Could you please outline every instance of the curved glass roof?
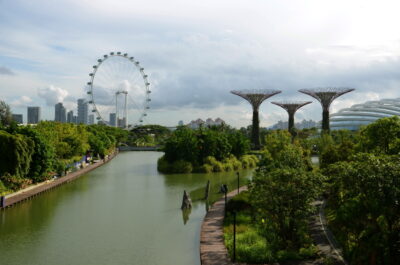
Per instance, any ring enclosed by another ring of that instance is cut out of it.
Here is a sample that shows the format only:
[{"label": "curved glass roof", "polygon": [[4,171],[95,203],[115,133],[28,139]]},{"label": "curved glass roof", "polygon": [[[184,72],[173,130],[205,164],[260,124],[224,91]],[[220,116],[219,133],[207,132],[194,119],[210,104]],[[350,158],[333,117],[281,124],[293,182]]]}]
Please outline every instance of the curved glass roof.
[{"label": "curved glass roof", "polygon": [[400,98],[395,99],[384,99],[377,101],[368,101],[362,104],[356,104],[348,108],[342,109],[336,113],[330,115],[330,126],[332,130],[344,129],[355,130],[359,129],[360,126],[369,124],[381,118],[394,116],[395,115],[400,116]]}]

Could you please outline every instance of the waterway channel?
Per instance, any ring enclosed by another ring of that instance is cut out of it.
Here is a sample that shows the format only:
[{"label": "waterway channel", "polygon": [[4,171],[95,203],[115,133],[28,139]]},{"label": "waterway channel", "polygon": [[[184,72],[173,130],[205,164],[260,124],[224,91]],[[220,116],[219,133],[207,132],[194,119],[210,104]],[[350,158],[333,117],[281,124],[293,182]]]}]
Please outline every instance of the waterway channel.
[{"label": "waterway channel", "polygon": [[[24,264],[41,265],[112,265],[128,264],[147,265],[182,265],[199,264],[199,240],[201,223],[205,215],[207,206],[205,201],[201,200],[207,180],[211,181],[211,200],[215,200],[222,195],[217,193],[220,184],[227,183],[231,190],[237,185],[235,172],[212,174],[194,174],[164,175],[157,172],[156,163],[162,152],[122,152],[112,161],[72,182],[0,212],[0,265],[20,265]],[[184,189],[189,191],[193,201],[193,208],[188,216],[183,215],[180,206]],[[242,185],[251,174],[251,171],[242,171],[240,175]]]}]

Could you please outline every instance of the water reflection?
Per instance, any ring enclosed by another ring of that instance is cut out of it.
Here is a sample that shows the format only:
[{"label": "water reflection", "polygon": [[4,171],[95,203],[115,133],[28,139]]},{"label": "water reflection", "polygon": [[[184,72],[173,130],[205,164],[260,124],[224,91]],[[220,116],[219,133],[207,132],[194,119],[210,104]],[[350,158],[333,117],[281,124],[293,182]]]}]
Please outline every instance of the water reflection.
[{"label": "water reflection", "polygon": [[187,221],[188,222],[190,214],[192,210],[191,208],[186,208],[188,209],[182,209],[182,217],[184,225],[186,225]]}]

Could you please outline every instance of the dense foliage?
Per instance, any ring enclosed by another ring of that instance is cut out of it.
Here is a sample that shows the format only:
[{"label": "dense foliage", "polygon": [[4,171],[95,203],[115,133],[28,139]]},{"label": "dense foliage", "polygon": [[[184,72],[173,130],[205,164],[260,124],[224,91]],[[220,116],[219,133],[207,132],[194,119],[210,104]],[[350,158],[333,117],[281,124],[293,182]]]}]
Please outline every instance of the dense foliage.
[{"label": "dense foliage", "polygon": [[239,131],[226,127],[201,128],[197,131],[184,126],[177,128],[165,142],[164,149],[165,154],[158,162],[158,170],[165,173],[176,173],[203,172],[212,172],[227,171],[245,167],[250,167],[255,166],[257,159],[253,156],[247,156],[245,155],[249,148],[250,144],[246,137]]},{"label": "dense foliage", "polygon": [[128,141],[127,143],[131,146],[158,146],[163,145],[166,139],[171,135],[171,131],[166,127],[159,125],[145,125],[139,126],[134,128],[129,132]]},{"label": "dense foliage", "polygon": [[0,127],[10,125],[12,122],[12,113],[11,113],[9,105],[5,102],[1,100],[0,101]]},{"label": "dense foliage", "polygon": [[400,210],[399,205],[400,197],[400,176],[399,165],[400,143],[400,119],[396,116],[380,119],[357,132],[341,131],[333,131],[331,135],[325,134],[318,138],[311,139],[317,147],[320,158],[320,165],[322,172],[328,179],[328,188],[324,191],[328,197],[327,206],[329,225],[343,248],[346,259],[352,264],[397,264],[400,259]]},{"label": "dense foliage", "polygon": [[101,158],[110,153],[120,141],[126,140],[128,132],[118,128],[99,125],[78,125],[67,123],[62,123],[45,121],[33,126],[17,126],[12,123],[8,126],[0,127],[0,193],[4,193],[8,190],[17,190],[31,183],[39,182],[50,178],[56,171],[59,175],[66,170],[68,165],[81,160],[83,156],[89,153],[93,156]]},{"label": "dense foliage", "polygon": [[315,254],[313,245],[308,235],[308,218],[312,209],[311,202],[320,194],[323,180],[323,177],[313,171],[310,162],[309,152],[305,150],[296,142],[292,143],[291,134],[286,131],[274,131],[266,135],[266,142],[268,143],[262,153],[262,158],[258,165],[256,172],[251,182],[249,192],[249,201],[254,209],[252,213],[253,225],[256,229],[257,234],[262,237],[268,246],[268,260],[263,260],[263,262],[270,262],[294,258],[300,259],[304,256],[299,252],[304,252],[307,248],[311,255]]},{"label": "dense foliage", "polygon": [[400,257],[400,158],[396,156],[378,156],[371,154],[360,153],[353,157],[351,161],[335,163],[323,172],[329,177],[330,186],[329,193],[329,208],[332,209],[330,219],[336,236],[342,244],[346,255],[352,264],[398,264]]}]

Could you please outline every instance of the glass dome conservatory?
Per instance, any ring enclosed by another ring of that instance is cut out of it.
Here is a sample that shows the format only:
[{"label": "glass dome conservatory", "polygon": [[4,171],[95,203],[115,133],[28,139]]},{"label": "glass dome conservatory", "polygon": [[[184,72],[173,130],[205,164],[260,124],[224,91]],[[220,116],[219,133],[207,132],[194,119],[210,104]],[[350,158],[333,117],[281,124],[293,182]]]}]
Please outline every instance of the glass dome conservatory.
[{"label": "glass dome conservatory", "polygon": [[400,116],[400,98],[395,99],[385,99],[377,101],[369,101],[362,104],[358,104],[354,105],[349,108],[342,109],[338,112],[330,115],[330,126],[332,130],[348,129],[349,130],[358,130],[361,126],[366,125],[375,121],[378,119],[386,117],[390,117],[395,115]]}]

